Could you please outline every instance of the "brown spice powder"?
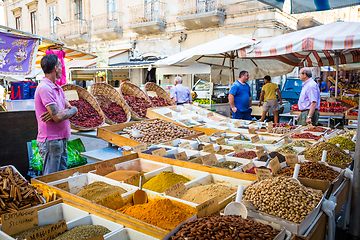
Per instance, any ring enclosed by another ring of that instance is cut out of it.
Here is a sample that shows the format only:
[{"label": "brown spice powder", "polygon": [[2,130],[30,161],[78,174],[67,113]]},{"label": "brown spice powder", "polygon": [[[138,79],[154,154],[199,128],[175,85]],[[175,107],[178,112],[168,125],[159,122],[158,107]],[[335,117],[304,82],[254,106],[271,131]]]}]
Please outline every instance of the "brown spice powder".
[{"label": "brown spice powder", "polygon": [[119,191],[120,191],[122,195],[123,193],[127,192],[126,190],[120,187],[111,185],[104,182],[98,181],[90,184],[78,193],[76,195],[95,202],[100,200],[109,195],[110,195]]},{"label": "brown spice powder", "polygon": [[214,184],[204,185],[200,186],[191,188],[184,193],[181,197],[181,199],[195,203],[200,204],[216,196],[218,196],[220,201],[224,200],[226,198],[232,194],[236,192],[237,189],[233,187],[228,186],[221,184],[216,184],[218,183]]}]

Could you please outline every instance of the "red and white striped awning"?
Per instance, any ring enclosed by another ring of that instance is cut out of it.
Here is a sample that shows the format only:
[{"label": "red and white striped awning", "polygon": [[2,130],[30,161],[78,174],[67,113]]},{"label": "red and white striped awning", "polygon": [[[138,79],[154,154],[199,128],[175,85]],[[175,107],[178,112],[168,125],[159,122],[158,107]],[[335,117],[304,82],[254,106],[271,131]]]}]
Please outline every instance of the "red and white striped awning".
[{"label": "red and white striped awning", "polygon": [[339,53],[339,63],[343,64],[356,62],[360,62],[360,22],[335,22],[333,23],[319,26],[265,39],[258,43],[251,52],[246,54],[246,58],[273,58],[293,66],[306,66],[310,67],[319,66],[330,66],[335,65],[336,61],[335,53]]}]

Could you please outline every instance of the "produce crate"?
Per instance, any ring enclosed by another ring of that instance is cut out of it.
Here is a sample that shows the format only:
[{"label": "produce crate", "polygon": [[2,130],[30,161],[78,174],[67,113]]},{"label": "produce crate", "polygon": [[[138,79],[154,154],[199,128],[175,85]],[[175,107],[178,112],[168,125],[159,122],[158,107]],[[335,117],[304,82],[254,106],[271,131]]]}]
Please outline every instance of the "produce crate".
[{"label": "produce crate", "polygon": [[358,116],[354,115],[347,115],[350,111],[351,110],[355,110],[353,109],[357,110],[359,108],[354,107],[349,109],[345,112],[345,119],[352,120],[357,120],[358,118]]},{"label": "produce crate", "polygon": [[[129,127],[138,122],[128,122],[130,123],[126,123],[109,126],[98,128],[97,134],[97,138],[98,137],[108,142],[117,146],[128,146],[133,147],[133,146],[141,144],[141,143],[124,136],[117,134],[116,132],[122,131],[124,128]],[[204,134],[204,133],[195,129],[191,129],[173,121],[174,124],[182,127],[197,132],[197,134],[186,137],[183,139],[192,139]],[[160,120],[158,119],[151,119],[147,120],[142,120],[145,121],[149,121]],[[176,138],[172,139],[175,140]]]},{"label": "produce crate", "polygon": [[[344,114],[345,113],[340,113],[326,112],[319,112],[320,114],[320,116],[342,116],[343,118]],[[297,115],[301,113],[300,111],[296,111],[290,110],[290,113],[294,115]]]}]

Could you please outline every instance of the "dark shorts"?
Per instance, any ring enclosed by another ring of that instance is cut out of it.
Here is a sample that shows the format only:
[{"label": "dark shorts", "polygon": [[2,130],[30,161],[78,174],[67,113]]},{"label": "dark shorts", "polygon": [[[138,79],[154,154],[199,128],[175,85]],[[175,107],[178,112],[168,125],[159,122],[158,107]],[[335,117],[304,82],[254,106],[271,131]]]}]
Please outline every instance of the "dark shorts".
[{"label": "dark shorts", "polygon": [[247,109],[249,110],[241,112],[238,110],[237,109],[236,113],[232,113],[233,120],[234,119],[240,119],[247,120],[251,120],[251,115],[252,109]]}]

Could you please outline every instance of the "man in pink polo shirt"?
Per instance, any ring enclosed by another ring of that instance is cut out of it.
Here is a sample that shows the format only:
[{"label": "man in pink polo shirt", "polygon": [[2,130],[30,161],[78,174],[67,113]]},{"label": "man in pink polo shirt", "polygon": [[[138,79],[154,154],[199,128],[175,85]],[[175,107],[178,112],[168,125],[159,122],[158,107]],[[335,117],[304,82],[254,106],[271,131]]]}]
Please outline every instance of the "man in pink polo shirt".
[{"label": "man in pink polo shirt", "polygon": [[45,76],[38,86],[35,93],[35,111],[38,124],[38,128],[37,145],[39,149],[39,153],[43,160],[43,174],[45,175],[67,169],[67,138],[71,137],[70,128],[70,123],[68,119],[77,114],[77,108],[71,106],[69,102],[66,100],[65,95],[61,87],[56,84],[56,80],[61,77],[62,67],[57,55],[50,54],[43,57],[41,61],[41,67],[45,74]]}]

